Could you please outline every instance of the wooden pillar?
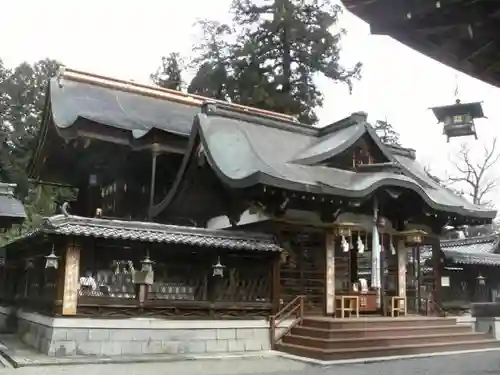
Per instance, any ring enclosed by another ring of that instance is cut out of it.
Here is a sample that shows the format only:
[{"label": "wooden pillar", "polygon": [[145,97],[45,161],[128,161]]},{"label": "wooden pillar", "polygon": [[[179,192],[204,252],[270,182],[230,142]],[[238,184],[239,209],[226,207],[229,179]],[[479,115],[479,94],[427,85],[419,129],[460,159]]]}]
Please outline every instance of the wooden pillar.
[{"label": "wooden pillar", "polygon": [[406,291],[407,287],[406,283],[407,261],[407,250],[404,239],[400,239],[397,244],[397,258],[398,280],[398,295],[402,297],[406,297]]},{"label": "wooden pillar", "polygon": [[442,268],[441,259],[441,253],[440,240],[437,235],[432,235],[432,257],[433,279],[433,298],[437,305],[442,307],[442,296],[441,273],[441,266]]},{"label": "wooden pillar", "polygon": [[280,277],[281,262],[282,256],[278,256],[273,260],[272,279],[272,304],[273,314],[278,313],[281,308],[280,299],[281,290]]},{"label": "wooden pillar", "polygon": [[78,295],[79,274],[80,256],[80,247],[75,239],[69,239],[64,255],[65,259],[62,303],[62,315],[76,315]]},{"label": "wooden pillar", "polygon": [[407,286],[406,282],[407,262],[407,250],[404,239],[399,239],[397,243],[397,259],[398,281],[398,295],[401,297],[406,297],[406,292]]},{"label": "wooden pillar", "polygon": [[325,282],[325,290],[326,296],[325,301],[325,309],[326,315],[331,316],[335,314],[335,250],[335,237],[333,232],[328,231],[326,234],[325,254],[326,258],[325,265],[326,263]]}]

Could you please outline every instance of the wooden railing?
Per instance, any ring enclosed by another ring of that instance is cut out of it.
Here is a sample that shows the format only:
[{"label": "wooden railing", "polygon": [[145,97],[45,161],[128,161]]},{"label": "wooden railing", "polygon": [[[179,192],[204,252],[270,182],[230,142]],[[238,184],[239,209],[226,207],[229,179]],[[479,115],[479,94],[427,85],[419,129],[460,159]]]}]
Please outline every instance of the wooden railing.
[{"label": "wooden railing", "polygon": [[[270,317],[270,336],[271,348],[275,349],[276,344],[297,325],[302,322],[304,316],[305,296],[300,295],[297,296],[276,314]],[[294,317],[293,321],[285,326],[282,325],[289,318]]]},{"label": "wooden railing", "polygon": [[443,307],[438,304],[432,297],[427,297],[425,300],[425,310],[426,316],[431,316],[433,311],[434,312],[435,312],[439,315],[437,316],[445,317],[448,315],[447,314]]}]

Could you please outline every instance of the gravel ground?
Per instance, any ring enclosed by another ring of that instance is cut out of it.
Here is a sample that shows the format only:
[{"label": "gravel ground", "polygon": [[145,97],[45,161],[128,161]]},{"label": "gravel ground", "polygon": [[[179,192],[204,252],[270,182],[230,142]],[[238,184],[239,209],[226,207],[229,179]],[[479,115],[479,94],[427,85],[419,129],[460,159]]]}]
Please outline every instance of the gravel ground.
[{"label": "gravel ground", "polygon": [[500,351],[487,352],[414,359],[401,360],[364,364],[321,367],[278,357],[216,360],[202,360],[183,362],[166,363],[87,365],[63,366],[29,367],[14,369],[0,369],[0,374],[7,374],[14,373],[18,375],[28,374],[39,375],[59,375],[71,373],[73,375],[107,375],[111,374],[130,375],[140,374],[157,375],[169,374],[182,375],[244,375],[248,374],[291,375],[421,375],[475,375],[500,374]]}]

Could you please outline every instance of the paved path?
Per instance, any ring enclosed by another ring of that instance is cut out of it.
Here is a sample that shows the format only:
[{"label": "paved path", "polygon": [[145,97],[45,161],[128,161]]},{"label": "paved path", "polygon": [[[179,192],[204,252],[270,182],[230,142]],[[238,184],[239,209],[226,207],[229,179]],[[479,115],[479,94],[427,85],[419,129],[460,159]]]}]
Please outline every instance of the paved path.
[{"label": "paved path", "polygon": [[341,365],[326,367],[320,367],[278,357],[216,360],[204,360],[170,363],[125,364],[115,365],[111,364],[105,365],[27,367],[16,369],[0,369],[0,375],[7,374],[28,375],[66,375],[70,373],[74,375],[107,375],[111,374],[130,375],[168,375],[172,374],[181,375],[255,375],[382,375],[391,374],[414,375],[495,375],[500,373],[500,351],[487,352],[435,357],[352,365]]}]

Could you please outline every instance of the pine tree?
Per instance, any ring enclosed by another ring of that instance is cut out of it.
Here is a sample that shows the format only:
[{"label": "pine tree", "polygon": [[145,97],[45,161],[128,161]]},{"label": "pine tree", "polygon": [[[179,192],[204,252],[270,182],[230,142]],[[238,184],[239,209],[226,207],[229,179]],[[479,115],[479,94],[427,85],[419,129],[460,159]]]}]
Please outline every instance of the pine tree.
[{"label": "pine tree", "polygon": [[234,59],[234,46],[227,41],[232,37],[234,31],[229,25],[214,21],[203,20],[198,23],[202,33],[201,38],[201,43],[193,47],[195,52],[199,55],[192,61],[192,65],[197,68],[197,72],[188,87],[188,92],[191,93],[221,100],[231,100],[233,97],[232,93],[234,82],[234,78],[231,74],[232,67]]},{"label": "pine tree", "polygon": [[331,27],[337,23],[341,8],[327,0],[269,0],[263,1],[235,0],[232,7],[236,24],[244,29],[241,39],[248,50],[247,56],[256,56],[259,60],[260,67],[267,70],[264,74],[268,76],[268,81],[273,83],[271,94],[275,110],[289,114],[297,115],[302,122],[312,124],[318,120],[313,108],[322,105],[323,99],[314,82],[315,77],[321,74],[335,81],[346,83],[351,91],[353,80],[359,77],[361,65],[357,64],[353,69],[346,69],[339,64],[340,41],[344,31],[332,34]]},{"label": "pine tree", "polygon": [[0,181],[18,184],[16,196],[24,202],[27,218],[21,226],[13,228],[3,235],[0,242],[9,240],[37,226],[44,216],[52,215],[56,209],[56,202],[67,199],[75,193],[71,190],[30,184],[27,173],[27,167],[35,149],[44,110],[48,83],[50,78],[56,74],[60,64],[54,60],[44,59],[33,64],[23,63],[11,70],[7,69],[0,63]]},{"label": "pine tree", "polygon": [[60,65],[55,60],[45,59],[32,64],[24,62],[12,70],[0,70],[0,91],[4,99],[0,99],[0,134],[3,139],[0,163],[2,171],[3,182],[10,182],[18,184],[18,193],[21,198],[28,194],[28,178],[26,174],[26,169],[36,145],[36,140],[42,119],[42,114],[45,104],[45,97],[49,78],[55,75]]},{"label": "pine tree", "polygon": [[[304,123],[313,124],[317,119],[314,108],[322,105],[323,97],[317,88],[313,78],[323,75],[337,82],[345,82],[352,89],[353,81],[359,77],[361,64],[357,64],[351,69],[343,68],[339,62],[340,42],[344,30],[332,35],[331,28],[337,22],[341,9],[338,5],[333,5],[327,0],[264,0],[260,1],[244,0],[234,0],[232,7],[234,18],[234,27],[205,21],[204,26],[209,25],[210,37],[205,37],[201,47],[198,62],[201,67],[196,77],[196,92],[203,92],[218,98],[224,98],[238,103],[295,115]],[[201,70],[209,71],[206,64],[210,64],[212,71],[218,72],[207,77]],[[239,30],[235,35],[233,29]]]},{"label": "pine tree", "polygon": [[155,84],[161,87],[174,90],[181,91],[183,86],[182,74],[183,70],[183,63],[181,58],[178,53],[173,52],[166,57],[162,57],[162,62],[156,73],[151,74],[151,78]]},{"label": "pine tree", "polygon": [[377,120],[373,127],[381,141],[385,144],[397,146],[401,146],[399,133],[397,132],[391,124],[386,121]]}]

